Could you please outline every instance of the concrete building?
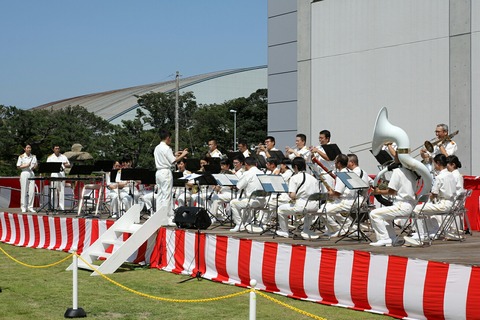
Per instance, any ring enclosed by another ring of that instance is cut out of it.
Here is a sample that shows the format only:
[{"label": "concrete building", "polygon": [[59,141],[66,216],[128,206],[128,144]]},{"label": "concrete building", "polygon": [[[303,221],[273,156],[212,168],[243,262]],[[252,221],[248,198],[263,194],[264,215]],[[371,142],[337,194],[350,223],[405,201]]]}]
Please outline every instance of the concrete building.
[{"label": "concrete building", "polygon": [[[296,133],[306,133],[308,145],[318,145],[318,132],[323,129],[331,130],[333,140],[346,154],[351,146],[371,141],[377,113],[383,106],[388,108],[390,122],[406,131],[410,139],[410,148],[414,149],[434,137],[435,126],[440,123],[448,124],[451,132],[459,129],[459,133],[454,139],[458,145],[458,155],[463,164],[462,173],[475,175],[480,173],[480,149],[476,148],[480,141],[480,63],[480,0],[325,0],[321,1],[301,0],[268,0],[268,53],[269,133],[277,138],[277,148],[293,144]],[[366,150],[358,153],[361,166],[371,173],[377,173],[375,158]]]}]

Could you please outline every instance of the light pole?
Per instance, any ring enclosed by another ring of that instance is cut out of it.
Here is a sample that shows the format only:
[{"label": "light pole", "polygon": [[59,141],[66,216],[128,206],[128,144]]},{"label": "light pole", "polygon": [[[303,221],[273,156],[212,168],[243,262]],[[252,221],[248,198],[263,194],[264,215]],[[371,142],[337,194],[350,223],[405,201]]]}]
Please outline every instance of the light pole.
[{"label": "light pole", "polygon": [[236,117],[237,111],[232,109],[231,111],[230,109],[230,113],[233,113],[234,117],[234,138],[233,147],[233,151],[236,151]]}]

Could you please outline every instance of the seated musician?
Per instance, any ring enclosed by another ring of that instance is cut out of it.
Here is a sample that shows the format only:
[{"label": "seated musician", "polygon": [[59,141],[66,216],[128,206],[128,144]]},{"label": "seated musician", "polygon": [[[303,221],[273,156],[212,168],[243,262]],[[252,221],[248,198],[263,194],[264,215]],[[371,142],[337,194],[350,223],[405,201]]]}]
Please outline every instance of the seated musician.
[{"label": "seated musician", "polygon": [[[213,192],[209,198],[210,202],[209,206],[213,215],[220,221],[226,220],[225,210],[219,210],[225,207],[225,204],[229,203],[233,199],[235,198],[236,192],[231,188],[235,187],[226,186],[222,186],[216,185]],[[230,169],[230,164],[227,159],[223,159],[220,163],[221,169],[221,174],[234,174]]]},{"label": "seated musician", "polygon": [[[351,171],[357,174],[368,186],[372,186],[373,184],[373,179],[370,178],[367,172],[359,167],[359,163],[358,158],[356,154],[348,154],[347,157],[348,157],[348,161],[347,168]],[[368,189],[366,189],[362,196],[360,200],[362,203],[364,195],[366,197],[368,193]]]},{"label": "seated musician", "polygon": [[238,149],[242,154],[245,158],[250,157],[250,150],[248,149],[248,145],[246,140],[244,139],[239,139],[238,144]]},{"label": "seated musician", "polygon": [[[329,197],[331,200],[325,205],[325,209],[327,217],[326,226],[327,230],[325,234],[331,237],[338,237],[341,231],[341,226],[349,226],[352,220],[344,215],[349,213],[352,206],[356,198],[356,194],[354,190],[348,189],[338,176],[335,180],[335,188],[328,191]],[[344,154],[339,154],[335,160],[335,165],[338,172],[348,172],[348,157]]]},{"label": "seated musician", "polygon": [[244,157],[240,155],[241,156],[235,156],[237,157],[233,158],[232,163],[234,168],[233,169],[234,174],[239,178],[243,175],[245,171],[244,166],[245,162],[245,158]]},{"label": "seated musician", "polygon": [[272,154],[271,156],[270,151],[277,151],[279,150],[275,148],[275,138],[272,136],[268,136],[265,138],[264,145],[261,144],[260,143],[256,149],[256,153],[259,155],[263,156],[266,159],[272,157]]},{"label": "seated musician", "polygon": [[125,156],[121,161],[121,169],[117,173],[116,180],[118,196],[119,202],[122,203],[124,212],[128,211],[133,204],[134,198],[134,192],[133,187],[131,181],[122,180],[121,173],[123,169],[131,168],[132,162],[131,158],[129,156]]},{"label": "seated musician", "polygon": [[[418,213],[422,210],[422,213],[430,215],[425,220],[429,234],[427,236],[422,220],[418,220],[418,232],[421,238],[426,240],[428,236],[431,238],[436,235],[443,218],[442,214],[448,212],[452,207],[456,192],[456,181],[452,173],[447,170],[447,157],[443,154],[437,154],[433,160],[434,168],[437,173],[437,175],[431,190],[429,202],[424,205],[419,203],[415,208],[413,212]],[[409,237],[404,237],[405,245],[416,246],[420,245],[419,237],[416,235]]]},{"label": "seated musician", "polygon": [[436,127],[435,132],[437,139],[438,143],[433,146],[433,152],[429,152],[426,148],[421,148],[420,153],[424,163],[431,163],[433,158],[438,154],[442,154],[446,156],[454,155],[457,150],[457,145],[453,140],[449,139],[448,128],[447,124],[438,124]]},{"label": "seated musician", "polygon": [[[308,197],[313,194],[319,192],[319,185],[317,180],[311,175],[305,172],[306,168],[306,161],[301,157],[297,157],[292,160],[292,164],[295,174],[290,179],[288,185],[288,194],[290,198],[290,203],[280,205],[278,209],[278,218],[280,230],[277,231],[277,235],[288,238],[289,236],[287,221],[289,215],[303,213]],[[307,237],[315,234],[310,230],[312,215],[306,214],[305,216],[302,236],[305,235]],[[309,202],[308,204],[307,211],[318,210],[318,202]]]},{"label": "seated musician", "polygon": [[[191,199],[191,191],[193,186],[194,180],[190,180],[186,183],[186,187],[175,187],[174,190],[174,196],[177,202],[179,207],[182,206],[188,205]],[[177,172],[178,172],[182,173],[184,177],[185,176],[192,173],[190,171],[186,169],[186,158],[180,159],[177,163]]]},{"label": "seated musician", "polygon": [[[320,145],[315,147],[311,147],[310,150],[313,156],[330,172],[335,170],[335,166],[334,159],[330,159],[322,146],[330,144],[331,134],[329,130],[323,130],[319,132],[319,139]],[[333,186],[334,184],[334,179],[332,176],[325,174],[323,177],[328,185]],[[317,165],[320,173],[326,173],[322,167]],[[324,185],[322,187],[322,192],[327,192]]]},{"label": "seated musician", "polygon": [[458,157],[454,155],[452,155],[447,157],[447,168],[449,172],[451,172],[454,177],[456,181],[456,196],[458,196],[465,192],[464,185],[464,180],[462,175],[459,171],[459,170],[462,166],[462,165]]},{"label": "seated musician", "polygon": [[[394,167],[387,189],[380,189],[375,186],[373,193],[379,195],[390,196],[394,196],[395,200],[391,206],[385,206],[375,209],[370,212],[370,219],[371,225],[375,233],[377,241],[369,244],[372,246],[391,246],[396,236],[393,222],[396,218],[408,216],[412,210],[416,202],[416,197],[415,193],[417,180],[415,173],[410,170],[399,165]],[[395,152],[395,163],[400,164],[397,154]]]},{"label": "seated musician", "polygon": [[232,211],[232,217],[235,227],[229,230],[232,232],[238,232],[246,229],[242,224],[243,216],[248,205],[252,208],[256,208],[264,206],[265,202],[265,198],[261,197],[249,200],[250,195],[257,190],[263,190],[262,186],[257,176],[259,174],[263,174],[262,171],[257,168],[256,160],[251,157],[245,158],[245,172],[238,181],[237,186],[240,193],[239,199],[233,199],[230,203]]},{"label": "seated musician", "polygon": [[285,154],[288,159],[292,160],[296,157],[300,156],[304,158],[307,161],[309,161],[310,154],[310,150],[306,147],[306,135],[304,134],[297,134],[296,137],[295,142],[296,146],[295,148],[291,148],[288,146],[285,148],[286,150]]},{"label": "seated musician", "polygon": [[223,156],[221,152],[217,149],[217,141],[214,139],[210,139],[208,142],[208,147],[209,149],[206,156],[209,158],[223,158]]},{"label": "seated musician", "polygon": [[[117,188],[118,187],[117,183],[113,181],[112,183],[111,178],[111,172],[107,172],[106,175],[106,188],[107,186],[106,199],[110,201],[110,205],[111,213],[110,217],[114,218],[118,218],[119,216],[119,209],[118,211],[119,203],[118,198],[119,194]],[[113,166],[113,170],[119,170],[121,169],[121,165],[119,161],[115,161]]]}]

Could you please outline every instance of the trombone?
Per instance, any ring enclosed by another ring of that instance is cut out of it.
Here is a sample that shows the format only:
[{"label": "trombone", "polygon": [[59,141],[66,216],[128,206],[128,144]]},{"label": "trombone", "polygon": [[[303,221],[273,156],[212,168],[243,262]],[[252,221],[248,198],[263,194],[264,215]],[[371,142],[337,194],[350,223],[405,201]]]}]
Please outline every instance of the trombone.
[{"label": "trombone", "polygon": [[[349,147],[349,152],[352,153],[357,153],[363,151],[365,151],[371,149],[372,141],[368,141],[370,142],[365,142],[360,144],[354,145]],[[357,150],[354,149],[358,147],[362,147]],[[353,149],[355,150],[352,150]]]}]

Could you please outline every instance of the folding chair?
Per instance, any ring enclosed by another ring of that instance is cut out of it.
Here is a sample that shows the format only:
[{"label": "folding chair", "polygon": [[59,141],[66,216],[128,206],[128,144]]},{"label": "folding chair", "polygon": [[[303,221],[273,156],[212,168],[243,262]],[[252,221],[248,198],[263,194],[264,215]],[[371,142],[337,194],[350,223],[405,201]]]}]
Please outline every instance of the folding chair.
[{"label": "folding chair", "polygon": [[[348,227],[348,231],[335,242],[339,242],[345,238],[357,239],[359,242],[362,238],[368,242],[371,242],[371,240],[361,229],[360,224],[366,220],[369,216],[370,207],[368,203],[369,196],[369,192],[364,192],[363,197],[359,205],[360,198],[356,197],[347,216],[351,218],[351,221]],[[348,220],[347,219],[341,224],[340,230],[344,230],[346,224]]]},{"label": "folding chair", "polygon": [[[466,239],[462,235],[460,230],[463,230],[463,225],[467,224],[467,227],[469,230],[470,226],[467,214],[466,216],[467,211],[465,208],[465,204],[466,200],[471,194],[473,190],[468,190],[463,192],[456,197],[451,209],[445,213],[439,228],[435,236],[435,240],[442,235],[445,237],[451,238],[462,241]],[[452,227],[454,234],[451,233]]]},{"label": "folding chair", "polygon": [[[424,240],[422,239],[421,232],[419,232],[418,224],[417,219],[421,219],[425,220],[426,216],[423,214],[423,210],[425,206],[429,199],[429,194],[424,194],[417,199],[417,205],[422,203],[423,204],[418,214],[415,213],[414,210],[416,206],[413,206],[412,210],[408,216],[407,221],[403,227],[400,232],[396,237],[392,244],[392,246],[396,246],[400,237],[405,231],[406,229],[411,227],[413,225],[417,231],[417,235],[419,239],[420,244],[422,245],[424,244]],[[431,244],[431,238],[428,243]],[[427,230],[427,234],[428,236],[428,232]],[[426,226],[425,222],[424,225]]]},{"label": "folding chair", "polygon": [[[325,204],[328,197],[328,193],[313,193],[308,197],[306,202],[301,212],[295,215],[293,224],[298,235],[299,232],[302,238],[305,239],[301,234],[301,228],[303,228],[303,224],[305,223],[305,219],[311,219],[315,216],[319,216],[322,214],[326,215],[325,208]],[[313,232],[317,230],[317,224],[321,220],[318,217],[315,222],[311,224],[310,231]],[[313,209],[309,209],[309,202],[316,202],[319,204]],[[316,236],[308,235],[308,240],[313,240],[319,238]],[[320,209],[322,213],[317,213]],[[297,236],[294,232],[294,238]],[[323,210],[321,208],[323,203]],[[320,226],[318,228],[320,231]]]},{"label": "folding chair", "polygon": [[[93,184],[86,184],[82,189],[78,209],[77,215],[80,216],[82,215],[82,210],[86,212],[88,209],[89,202],[92,206],[95,206],[95,216],[98,216],[98,212],[103,193],[103,184]],[[98,197],[95,195],[98,191]]]},{"label": "folding chair", "polygon": [[[244,213],[242,217],[242,225],[244,225],[247,232],[252,233],[260,233],[265,230],[259,225],[257,217],[257,213],[268,210],[268,198],[270,194],[263,190],[256,190],[251,193],[248,199],[247,207],[245,208]],[[252,207],[252,202],[258,198],[265,198],[265,202],[263,206],[257,207]],[[261,222],[262,217],[260,217]]]}]

